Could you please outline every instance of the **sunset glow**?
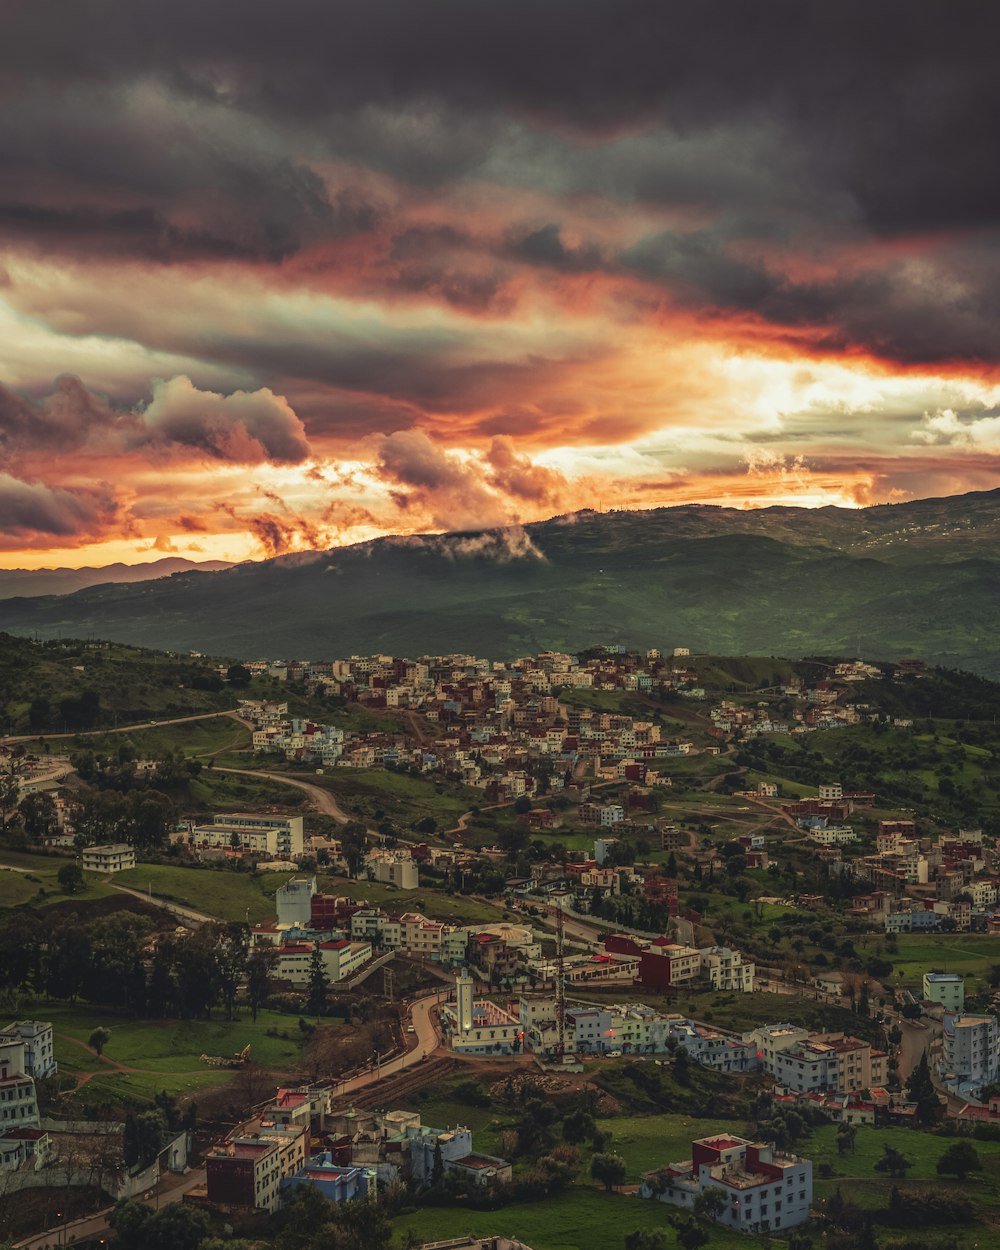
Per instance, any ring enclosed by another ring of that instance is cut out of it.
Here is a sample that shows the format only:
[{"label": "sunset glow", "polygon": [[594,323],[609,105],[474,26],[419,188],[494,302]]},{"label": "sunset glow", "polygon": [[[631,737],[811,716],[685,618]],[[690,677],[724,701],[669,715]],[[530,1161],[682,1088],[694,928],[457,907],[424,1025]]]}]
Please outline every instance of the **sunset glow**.
[{"label": "sunset glow", "polygon": [[[995,160],[981,138],[997,89],[989,38],[969,29],[958,83],[931,28],[916,31],[886,69],[877,37],[849,52],[857,70],[849,100],[825,98],[851,24],[836,24],[802,56],[796,6],[774,9],[768,27],[718,30],[707,6],[676,38],[667,7],[651,20],[630,5],[470,6],[375,3],[329,11],[303,0],[203,18],[141,0],[120,28],[101,32],[95,4],[81,3],[58,25],[23,7],[5,41],[0,159],[0,565],[30,567],[148,561],[167,553],[238,560],[401,533],[516,524],[579,508],[643,508],[684,503],[852,507],[997,486],[1000,466]],[[864,92],[891,72],[897,88],[874,107]],[[923,83],[934,114],[914,104],[913,84]],[[719,93],[701,89],[709,65]]]}]

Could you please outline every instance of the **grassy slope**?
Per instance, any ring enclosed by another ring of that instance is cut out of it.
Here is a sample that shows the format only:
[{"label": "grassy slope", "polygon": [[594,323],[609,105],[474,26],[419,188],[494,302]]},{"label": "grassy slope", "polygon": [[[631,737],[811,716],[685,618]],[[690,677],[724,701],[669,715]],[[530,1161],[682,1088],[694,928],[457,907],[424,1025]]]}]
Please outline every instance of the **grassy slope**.
[{"label": "grassy slope", "polygon": [[[85,1086],[87,1100],[98,1101],[103,1095],[115,1100],[126,1096],[147,1101],[162,1088],[179,1095],[230,1082],[235,1074],[200,1062],[201,1053],[229,1057],[250,1042],[255,1063],[283,1073],[295,1068],[302,1046],[294,1018],[263,1010],[254,1023],[247,1012],[239,1021],[136,1021],[93,1005],[58,1006],[40,1003],[31,1009],[34,1015],[54,1023],[56,1058],[62,1073],[79,1076],[94,1073]],[[109,1027],[112,1036],[104,1052],[107,1059],[137,1071],[122,1072],[75,1043],[86,1042],[92,1030],[99,1026]],[[288,1034],[287,1038],[266,1036],[269,1028]]]},{"label": "grassy slope", "polygon": [[160,895],[224,920],[241,921],[248,915],[252,923],[268,919],[275,914],[274,896],[277,889],[288,881],[292,874],[287,872],[266,873],[255,875],[219,869],[177,867],[150,863],[115,875],[114,882],[144,892],[149,888],[153,895]]}]

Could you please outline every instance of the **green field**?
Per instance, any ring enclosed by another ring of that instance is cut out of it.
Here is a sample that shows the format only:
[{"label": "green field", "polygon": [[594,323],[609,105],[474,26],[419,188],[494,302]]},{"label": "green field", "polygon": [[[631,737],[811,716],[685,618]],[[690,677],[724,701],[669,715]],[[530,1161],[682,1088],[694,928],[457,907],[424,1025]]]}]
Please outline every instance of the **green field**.
[{"label": "green field", "polygon": [[58,870],[72,860],[66,857],[33,855],[4,848],[0,850],[0,869],[5,864],[28,869],[27,873],[0,870],[0,908],[26,904],[41,906],[70,899],[89,900],[105,897],[113,892],[97,873],[84,872],[85,889],[73,895],[64,894],[58,882]]},{"label": "green field", "polygon": [[[393,1222],[397,1246],[403,1246],[410,1231],[416,1234],[418,1242],[441,1240],[468,1234],[477,1236],[502,1235],[520,1239],[534,1250],[621,1250],[624,1235],[636,1229],[668,1231],[668,1245],[676,1244],[670,1237],[667,1214],[669,1209],[660,1203],[625,1194],[607,1193],[588,1184],[578,1184],[561,1193],[535,1202],[516,1203],[494,1211],[479,1211],[461,1208],[427,1208],[398,1216]],[[755,1241],[723,1229],[712,1228],[707,1250],[734,1250],[754,1245]],[[772,1239],[774,1246],[783,1244]]]},{"label": "green field", "polygon": [[253,874],[224,869],[175,867],[150,863],[114,875],[115,884],[166,898],[225,921],[242,921],[248,917],[252,923],[268,919],[275,915],[274,895],[277,889],[288,881],[292,873],[284,872]]},{"label": "green field", "polygon": [[321,776],[303,778],[331,792],[335,797],[359,816],[376,820],[388,819],[406,828],[428,816],[435,820],[440,831],[455,825],[459,816],[485,800],[481,791],[425,777],[416,777],[387,770],[342,768]]},{"label": "green field", "polygon": [[[79,1095],[87,1101],[133,1099],[148,1101],[161,1089],[179,1095],[230,1082],[236,1074],[201,1063],[200,1054],[231,1056],[250,1043],[254,1063],[283,1074],[295,1069],[301,1052],[301,1035],[293,1017],[263,1010],[254,1023],[246,1011],[239,1021],[138,1021],[92,1005],[57,1006],[40,1002],[31,1008],[31,1014],[54,1024],[55,1051],[61,1074],[87,1079]],[[110,1029],[111,1037],[100,1059],[85,1044],[92,1030],[100,1025]],[[266,1036],[269,1028],[287,1034],[287,1038]]]},{"label": "green field", "polygon": [[613,1133],[611,1149],[625,1160],[628,1170],[628,1183],[638,1182],[644,1173],[671,1162],[685,1160],[691,1158],[691,1142],[696,1139],[734,1131],[733,1119],[702,1119],[687,1115],[652,1115],[648,1116],[619,1116],[599,1119],[599,1128]]},{"label": "green field", "polygon": [[[919,1230],[921,1237],[929,1233],[935,1241],[958,1232],[962,1244],[977,1245],[982,1250],[996,1250],[1000,1245],[1000,1229],[994,1225],[1000,1190],[1000,1142],[972,1141],[983,1166],[982,1172],[972,1174],[964,1183],[937,1175],[936,1162],[956,1139],[905,1129],[859,1127],[853,1153],[838,1155],[836,1147],[836,1125],[828,1125],[814,1130],[810,1138],[798,1148],[814,1164],[814,1192],[817,1199],[827,1198],[839,1187],[843,1196],[865,1209],[885,1208],[892,1185],[913,1189],[940,1187],[969,1199],[977,1214],[987,1218],[988,1224],[976,1223],[957,1228]],[[897,1149],[913,1162],[905,1181],[893,1181],[873,1170],[885,1144]],[[833,1167],[834,1177],[830,1180],[815,1180],[818,1167],[825,1163]]]},{"label": "green field", "polygon": [[445,921],[494,922],[500,919],[502,912],[501,908],[471,897],[442,892],[423,886],[415,890],[401,890],[378,883],[328,876],[318,879],[318,887],[322,892],[357,899],[363,899],[397,913],[407,911],[420,911],[429,918]]},{"label": "green field", "polygon": [[904,981],[915,982],[927,971],[944,971],[961,973],[971,977],[982,978],[991,965],[1000,962],[1000,936],[980,934],[942,934],[933,935],[915,934],[902,934],[897,937],[898,954],[886,956],[893,962],[895,974],[902,972]]}]

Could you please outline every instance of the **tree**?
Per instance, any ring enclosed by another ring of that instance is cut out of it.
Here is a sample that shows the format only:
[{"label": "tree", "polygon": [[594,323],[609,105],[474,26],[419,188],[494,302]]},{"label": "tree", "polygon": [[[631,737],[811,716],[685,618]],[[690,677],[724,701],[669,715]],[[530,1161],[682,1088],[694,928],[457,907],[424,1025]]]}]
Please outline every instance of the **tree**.
[{"label": "tree", "polygon": [[654,1230],[637,1230],[624,1236],[624,1250],[666,1250],[667,1244],[665,1233],[660,1229]]},{"label": "tree", "polygon": [[322,1016],[325,1012],[327,1003],[328,985],[328,976],[318,942],[314,947],[310,958],[306,1005],[306,1009],[309,1014],[316,1016]]},{"label": "tree", "polygon": [[264,1005],[270,993],[273,974],[278,962],[278,951],[270,945],[262,945],[254,948],[247,961],[246,970],[247,996],[253,1020],[256,1021],[259,1009]]},{"label": "tree", "polygon": [[251,671],[243,665],[238,663],[234,663],[227,668],[227,678],[231,685],[237,687],[244,688],[250,684],[252,677]]},{"label": "tree", "polygon": [[564,1140],[572,1144],[579,1144],[593,1137],[596,1127],[596,1122],[593,1116],[585,1110],[581,1108],[570,1113],[565,1119],[563,1125],[563,1134]]},{"label": "tree", "polygon": [[339,838],[343,857],[347,865],[349,876],[356,877],[365,858],[367,847],[367,828],[359,821],[350,821],[341,829]]},{"label": "tree", "polygon": [[88,1038],[88,1044],[98,1056],[101,1056],[106,1045],[111,1037],[111,1030],[105,1027],[96,1027],[90,1034]]},{"label": "tree", "polygon": [[694,1206],[695,1213],[700,1217],[715,1220],[720,1216],[727,1206],[727,1198],[723,1190],[714,1186],[708,1186],[699,1193],[695,1199]]},{"label": "tree", "polygon": [[906,1088],[909,1099],[916,1104],[918,1121],[923,1125],[933,1124],[939,1119],[941,1112],[941,1105],[931,1077],[927,1056],[925,1052],[907,1082]]},{"label": "tree", "polygon": [[528,796],[522,795],[517,798],[513,805],[513,809],[516,814],[522,815],[528,813],[531,809],[532,805],[531,800]]},{"label": "tree", "polygon": [[958,1141],[945,1150],[935,1166],[939,1175],[954,1175],[959,1181],[964,1181],[970,1171],[982,1171],[982,1164],[977,1152],[969,1141]]},{"label": "tree", "polygon": [[20,820],[27,836],[36,841],[40,841],[52,832],[56,825],[57,818],[55,806],[51,794],[44,791],[27,794],[22,800],[19,809]]},{"label": "tree", "polygon": [[17,808],[20,795],[20,786],[18,778],[13,771],[0,774],[0,829],[6,832],[10,815]]},{"label": "tree", "polygon": [[591,1178],[602,1183],[609,1193],[613,1187],[623,1184],[628,1174],[624,1160],[619,1156],[614,1154],[596,1154],[591,1161]]},{"label": "tree", "polygon": [[874,1170],[888,1174],[893,1178],[905,1177],[906,1173],[913,1164],[911,1160],[905,1156],[898,1150],[888,1144],[884,1144],[882,1156],[877,1161],[874,1166]]},{"label": "tree", "polygon": [[221,993],[227,1020],[232,1020],[234,1016],[236,996],[246,974],[248,958],[248,932],[244,925],[236,923],[215,925],[217,942],[215,950],[217,978]]},{"label": "tree", "polygon": [[855,1147],[855,1141],[857,1134],[857,1130],[855,1126],[843,1122],[837,1130],[836,1140],[838,1153],[843,1154],[854,1151]]},{"label": "tree", "polygon": [[69,862],[58,869],[57,878],[61,890],[67,894],[74,894],[83,890],[84,886],[84,876],[81,868],[76,862]]},{"label": "tree", "polygon": [[693,1220],[687,1220],[679,1226],[677,1234],[678,1243],[686,1250],[697,1250],[709,1241],[709,1235]]},{"label": "tree", "polygon": [[673,1057],[673,1074],[676,1081],[682,1085],[688,1085],[690,1082],[690,1059],[687,1051],[683,1046],[679,1046]]},{"label": "tree", "polygon": [[678,864],[676,854],[671,851],[666,864],[666,875],[672,878],[676,878],[678,870]]}]

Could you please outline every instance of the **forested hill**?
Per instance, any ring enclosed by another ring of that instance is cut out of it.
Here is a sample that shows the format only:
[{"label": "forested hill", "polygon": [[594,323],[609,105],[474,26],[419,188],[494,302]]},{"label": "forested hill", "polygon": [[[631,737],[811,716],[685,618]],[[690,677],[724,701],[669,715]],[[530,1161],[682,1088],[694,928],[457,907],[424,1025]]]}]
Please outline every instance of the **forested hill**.
[{"label": "forested hill", "polygon": [[912,656],[989,675],[1000,675],[1000,491],[864,509],[730,509],[690,506],[638,512],[578,513],[527,526],[475,534],[385,538],[353,547],[281,557],[216,573],[183,574],[137,585],[104,585],[70,595],[0,602],[0,629],[45,637],[93,635],[177,650],[189,648],[238,656],[326,656],[378,651],[405,654],[469,651],[502,658],[554,647],[572,651],[611,640],[646,647],[674,642],[715,654],[799,655],[823,652],[889,659]]}]

